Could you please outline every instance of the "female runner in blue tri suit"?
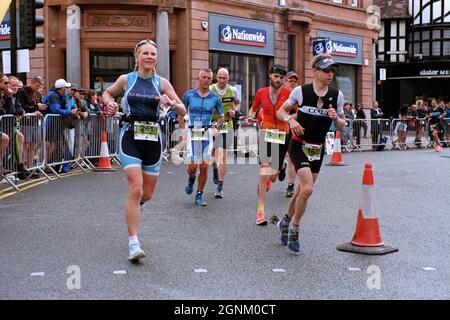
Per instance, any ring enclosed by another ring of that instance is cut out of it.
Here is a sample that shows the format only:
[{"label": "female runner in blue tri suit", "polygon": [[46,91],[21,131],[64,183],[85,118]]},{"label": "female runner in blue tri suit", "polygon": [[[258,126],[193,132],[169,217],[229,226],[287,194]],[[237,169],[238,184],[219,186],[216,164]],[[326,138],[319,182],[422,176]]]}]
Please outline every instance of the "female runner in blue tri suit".
[{"label": "female runner in blue tri suit", "polygon": [[145,253],[141,248],[137,236],[142,205],[151,199],[157,182],[161,163],[161,130],[158,124],[160,107],[169,106],[181,116],[185,115],[186,111],[185,107],[175,92],[170,82],[164,78],[156,75],[157,51],[157,44],[150,40],[143,40],[136,45],[135,52],[136,67],[134,72],[121,75],[114,84],[104,91],[103,97],[108,109],[108,114],[116,114],[118,107],[113,98],[121,92],[125,92],[124,97],[124,115],[122,119],[124,124],[121,130],[119,142],[120,157],[122,166],[128,181],[128,198],[125,209],[129,238],[129,260],[136,261],[145,257]]}]

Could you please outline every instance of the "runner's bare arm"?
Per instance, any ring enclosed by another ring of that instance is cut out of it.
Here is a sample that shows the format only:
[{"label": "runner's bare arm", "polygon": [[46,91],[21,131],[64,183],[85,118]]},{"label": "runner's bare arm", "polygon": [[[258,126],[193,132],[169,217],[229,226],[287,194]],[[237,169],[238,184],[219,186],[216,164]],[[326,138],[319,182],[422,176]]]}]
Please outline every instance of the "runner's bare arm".
[{"label": "runner's bare arm", "polygon": [[171,84],[167,79],[161,77],[161,88],[164,93],[161,97],[161,102],[170,106],[171,106],[178,115],[183,116],[186,114],[186,108],[181,100],[176,93]]},{"label": "runner's bare arm", "polygon": [[[304,133],[304,129],[297,121],[295,116],[295,118],[289,115],[291,108],[293,107],[289,104],[289,100],[286,100],[277,112],[277,118],[282,121],[287,122],[290,128],[294,134],[298,136],[302,136]],[[288,119],[287,121],[285,120]]]},{"label": "runner's bare arm", "polygon": [[107,88],[104,92],[102,96],[107,107],[108,113],[112,115],[116,113],[118,110],[118,106],[116,102],[114,101],[114,97],[118,95],[121,92],[125,91],[126,87],[127,79],[127,75],[125,74],[120,76],[119,77],[113,85]]}]

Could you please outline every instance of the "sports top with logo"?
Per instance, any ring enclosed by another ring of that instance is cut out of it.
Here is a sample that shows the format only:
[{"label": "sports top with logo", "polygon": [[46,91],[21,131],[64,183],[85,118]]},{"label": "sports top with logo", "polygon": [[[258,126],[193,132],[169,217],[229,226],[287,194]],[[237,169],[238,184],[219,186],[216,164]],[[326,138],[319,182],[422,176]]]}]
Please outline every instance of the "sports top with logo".
[{"label": "sports top with logo", "polygon": [[320,109],[318,106],[319,98],[314,91],[312,84],[305,84],[294,89],[289,98],[288,103],[291,107],[297,102],[299,107],[297,114],[297,120],[302,127],[305,128],[303,137],[292,136],[294,140],[312,143],[321,144],[325,142],[326,135],[332,123],[332,119],[328,117],[328,109],[330,104],[336,109],[336,113],[339,114],[343,113],[344,97],[342,92],[330,86],[325,96],[321,97],[323,105]]},{"label": "sports top with logo", "polygon": [[297,120],[304,129],[304,135],[300,137],[293,135],[289,151],[290,156],[296,170],[298,170],[303,167],[310,167],[313,173],[318,173],[323,160],[324,152],[323,144],[325,141],[326,135],[329,130],[333,120],[328,115],[328,109],[330,104],[335,109],[337,114],[343,114],[344,97],[342,92],[330,86],[325,96],[321,97],[323,104],[319,109],[319,98],[314,91],[312,83],[296,87],[292,92],[288,101],[289,106],[293,106],[296,102],[299,107],[297,113]]},{"label": "sports top with logo", "polygon": [[[228,128],[232,128],[233,123],[228,111],[233,110],[234,102],[239,100],[239,94],[236,88],[228,84],[226,84],[225,90],[220,90],[216,84],[212,84],[210,88],[216,94],[221,98],[222,104],[222,108],[224,112],[224,117],[225,119],[224,124],[228,124]],[[214,111],[212,118],[212,122],[217,121],[218,117],[218,113]]]},{"label": "sports top with logo", "polygon": [[259,135],[259,163],[269,163],[274,170],[279,170],[282,168],[285,156],[290,142],[289,129],[289,125],[275,116],[277,112],[288,98],[291,92],[291,89],[286,87],[281,87],[275,104],[272,104],[270,97],[270,87],[266,87],[258,90],[255,96],[252,106],[252,109],[255,113],[260,105],[261,107],[262,116],[261,129]]},{"label": "sports top with logo", "polygon": [[188,111],[188,118],[187,125],[189,129],[187,132],[187,157],[194,161],[203,158],[210,158],[213,146],[212,139],[211,129],[210,129],[213,111],[216,111],[219,116],[224,114],[220,97],[210,90],[210,92],[204,97],[200,96],[197,87],[186,92],[183,97],[183,102]]},{"label": "sports top with logo", "polygon": [[124,169],[131,167],[142,167],[143,172],[150,175],[158,175],[161,163],[161,131],[158,124],[159,112],[159,97],[161,94],[160,77],[156,75],[147,78],[143,78],[136,72],[132,72],[127,75],[127,84],[124,96],[124,113],[132,121],[126,121],[121,131],[119,144],[120,150],[120,158]]}]

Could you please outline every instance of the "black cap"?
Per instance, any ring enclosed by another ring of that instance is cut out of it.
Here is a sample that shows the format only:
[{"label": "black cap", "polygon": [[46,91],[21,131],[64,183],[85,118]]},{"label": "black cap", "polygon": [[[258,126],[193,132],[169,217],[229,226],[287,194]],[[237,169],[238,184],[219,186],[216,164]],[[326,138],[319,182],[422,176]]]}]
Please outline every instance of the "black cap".
[{"label": "black cap", "polygon": [[285,66],[278,64],[274,64],[269,71],[269,74],[275,73],[279,74],[283,76],[286,76],[287,72],[288,72]]}]

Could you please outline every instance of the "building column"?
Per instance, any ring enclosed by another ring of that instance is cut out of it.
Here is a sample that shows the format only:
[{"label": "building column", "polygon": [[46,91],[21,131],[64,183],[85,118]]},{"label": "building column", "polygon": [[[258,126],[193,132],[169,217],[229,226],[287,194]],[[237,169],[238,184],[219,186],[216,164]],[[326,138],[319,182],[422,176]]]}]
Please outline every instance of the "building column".
[{"label": "building column", "polygon": [[81,56],[80,29],[81,13],[80,6],[72,5],[67,8],[67,18],[66,22],[67,26],[66,47],[66,57],[67,81],[81,86]]},{"label": "building column", "polygon": [[158,47],[157,50],[158,54],[157,73],[170,81],[170,71],[169,58],[170,54],[169,43],[169,26],[168,11],[164,10],[158,10],[156,20],[156,42]]}]

